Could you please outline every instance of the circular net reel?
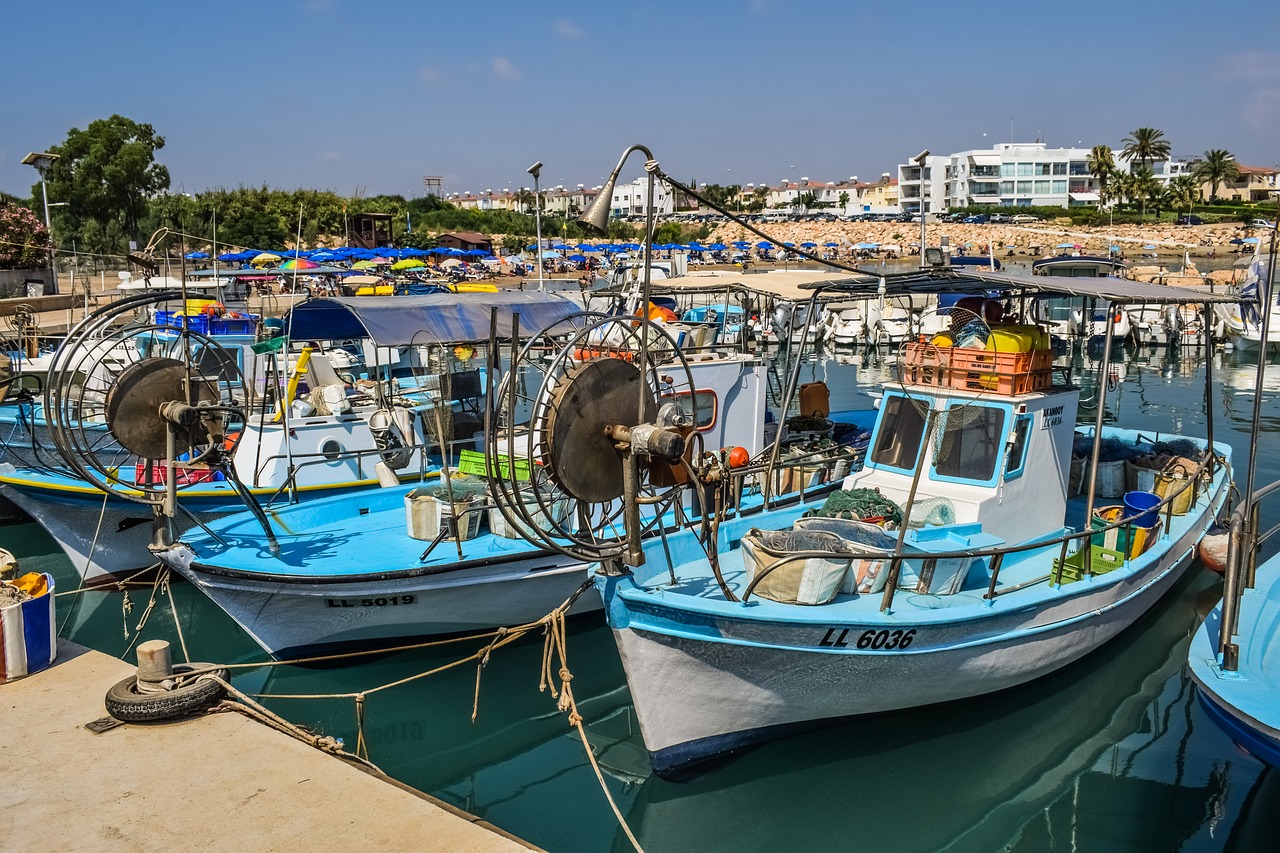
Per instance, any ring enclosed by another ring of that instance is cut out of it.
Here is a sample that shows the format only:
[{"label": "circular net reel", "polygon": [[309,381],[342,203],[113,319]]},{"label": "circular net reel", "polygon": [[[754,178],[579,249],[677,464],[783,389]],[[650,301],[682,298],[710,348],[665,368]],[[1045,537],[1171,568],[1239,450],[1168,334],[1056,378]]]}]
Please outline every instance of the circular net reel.
[{"label": "circular net reel", "polygon": [[[226,474],[244,425],[244,380],[234,355],[202,332],[155,323],[156,311],[182,306],[181,294],[172,291],[123,299],[92,313],[76,326],[51,358],[44,404],[51,440],[73,473],[112,495],[150,505],[162,505],[166,495],[166,465],[176,461],[176,489],[181,490]],[[173,430],[174,446],[169,446],[169,431]]]},{"label": "circular net reel", "polygon": [[638,318],[582,313],[560,320],[526,341],[490,397],[490,426],[486,446],[486,464],[495,500],[503,514],[531,543],[589,562],[621,556],[658,522],[678,502],[682,487],[691,480],[687,442],[668,443],[673,435],[693,436],[694,386],[688,363],[663,325]]}]

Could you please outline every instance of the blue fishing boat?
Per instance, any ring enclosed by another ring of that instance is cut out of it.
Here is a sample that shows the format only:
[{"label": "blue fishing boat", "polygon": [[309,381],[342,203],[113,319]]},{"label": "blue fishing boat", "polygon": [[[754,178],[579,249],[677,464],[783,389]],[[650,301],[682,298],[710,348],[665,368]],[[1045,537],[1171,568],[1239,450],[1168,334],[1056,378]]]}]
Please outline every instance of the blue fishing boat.
[{"label": "blue fishing boat", "polygon": [[[1256,488],[1258,443],[1264,434],[1261,430],[1262,403],[1266,382],[1266,359],[1261,357],[1256,372],[1251,428],[1252,440],[1247,466],[1243,500],[1231,515],[1229,524],[1219,538],[1226,538],[1223,596],[1194,636],[1188,654],[1188,663],[1200,700],[1208,715],[1244,750],[1272,767],[1280,767],[1280,662],[1274,652],[1280,642],[1280,557],[1274,554],[1259,565],[1264,546],[1280,527],[1268,527],[1262,511],[1266,499],[1280,492],[1280,480]],[[1258,327],[1259,339],[1267,339],[1271,318],[1263,316]],[[1221,541],[1205,558],[1212,568],[1221,552]]]},{"label": "blue fishing boat", "polygon": [[[655,770],[666,775],[757,741],[837,719],[959,700],[1016,687],[1083,658],[1132,624],[1179,578],[1230,490],[1230,447],[1207,436],[1150,435],[1103,425],[1102,405],[1092,426],[1076,427],[1079,388],[1067,383],[1047,352],[946,348],[923,342],[906,347],[897,382],[886,384],[865,467],[824,503],[770,508],[754,516],[722,520],[712,541],[690,529],[644,548],[641,560],[606,558],[596,581],[623,662],[641,730]],[[950,269],[940,264],[920,271],[884,277],[889,293],[999,294],[1006,317],[1025,300],[1052,293],[1119,304],[1170,298],[1164,289],[1117,279],[1062,279]],[[1164,486],[1164,494],[1130,493],[1121,506],[1103,506],[1098,463],[1104,445],[1136,447],[1141,440],[1164,442],[1192,460],[1193,469]],[[1082,496],[1071,496],[1071,448],[1078,436],[1092,446]],[[871,278],[840,286],[850,294],[872,292],[881,282]],[[1213,302],[1222,298],[1188,293],[1173,300]],[[1024,329],[990,329],[1017,337]],[[857,505],[874,499],[874,513]]]},{"label": "blue fishing boat", "polygon": [[[142,387],[149,365],[189,364],[207,399],[230,405],[239,413],[224,471],[176,459],[184,509],[200,519],[243,510],[246,497],[268,504],[285,504],[376,486],[381,482],[419,479],[438,468],[445,455],[473,446],[479,428],[484,372],[460,363],[453,346],[486,338],[496,309],[502,331],[509,331],[515,314],[542,325],[577,311],[576,304],[550,294],[507,292],[397,298],[312,299],[296,306],[285,320],[283,337],[260,342],[240,328],[223,337],[216,324],[246,322],[232,317],[156,315],[156,323],[109,333],[114,321],[141,304],[173,298],[175,294],[144,295],[103,308],[74,331],[53,370],[56,377],[39,403],[45,418],[56,421],[57,454],[40,444],[16,441],[0,470],[0,491],[55,537],[86,583],[107,583],[152,565],[153,511],[165,488],[164,444],[148,458],[121,449],[115,434],[128,418],[108,424],[111,401],[128,370],[134,387]],[[132,356],[96,382],[83,382],[103,345],[117,350],[129,343]],[[447,433],[441,441],[434,416],[440,407],[447,409]],[[289,340],[303,344],[298,354],[290,353]],[[428,350],[442,356],[429,365]]]}]

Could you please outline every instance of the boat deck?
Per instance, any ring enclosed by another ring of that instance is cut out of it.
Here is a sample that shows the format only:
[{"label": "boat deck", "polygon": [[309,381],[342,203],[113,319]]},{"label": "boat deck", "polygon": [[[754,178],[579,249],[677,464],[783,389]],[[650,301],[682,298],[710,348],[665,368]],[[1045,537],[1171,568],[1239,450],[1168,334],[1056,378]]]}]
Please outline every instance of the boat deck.
[{"label": "boat deck", "polygon": [[[726,600],[698,544],[673,536],[670,543],[677,582],[673,585],[660,549],[648,549],[650,564],[637,572],[638,589],[619,590],[629,601],[681,602],[680,606],[711,617],[722,616],[768,621],[835,623],[847,620],[868,621],[901,619],[905,611],[912,622],[940,623],[1041,606],[1055,599],[1113,583],[1119,583],[1166,557],[1169,549],[1194,528],[1204,529],[1211,496],[1220,496],[1226,473],[1219,469],[1212,488],[1202,490],[1198,503],[1185,515],[1172,517],[1172,522],[1150,549],[1114,570],[1057,586],[1049,582],[1054,563],[1062,551],[1058,543],[1005,554],[994,600],[986,599],[990,578],[988,559],[975,557],[958,592],[948,595],[921,593],[901,587],[894,596],[893,614],[880,614],[882,594],[840,594],[829,604],[810,606],[776,602],[752,595],[747,606]],[[739,541],[760,519],[747,518],[728,521],[721,528],[721,542],[731,547],[721,553],[721,570],[727,585],[741,598],[749,582]],[[1069,499],[1063,529],[1046,532],[1030,543],[1053,540],[1063,534],[1081,530],[1087,508],[1084,498]],[[803,506],[770,513],[768,529],[785,530],[807,509]],[[1117,502],[1100,498],[1095,507]],[[1000,595],[1006,589],[1017,594]]]}]

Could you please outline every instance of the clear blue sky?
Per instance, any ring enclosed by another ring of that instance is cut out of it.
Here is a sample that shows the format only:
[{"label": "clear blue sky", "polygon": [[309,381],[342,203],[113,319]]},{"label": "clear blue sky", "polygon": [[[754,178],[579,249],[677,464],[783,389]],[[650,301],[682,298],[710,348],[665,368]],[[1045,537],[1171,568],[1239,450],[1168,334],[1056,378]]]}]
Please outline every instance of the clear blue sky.
[{"label": "clear blue sky", "polygon": [[[599,184],[628,143],[646,143],[676,178],[725,183],[875,178],[926,147],[943,154],[1010,140],[1042,139],[1053,146],[1112,145],[1140,126],[1161,128],[1179,156],[1225,147],[1242,163],[1270,167],[1280,162],[1280,52],[1272,39],[1280,19],[1274,0],[1241,0],[1223,5],[1130,2],[867,3],[862,0],[687,0],[680,2],[469,0],[434,2],[331,0],[215,0],[209,3],[78,0],[9,1],[3,7],[7,68],[0,137],[0,189],[25,197],[36,175],[20,158],[64,140],[67,130],[116,113],[153,125],[168,142],[158,157],[170,169],[174,191],[261,184],[420,196],[423,174],[441,175],[450,192],[528,185],[527,166],[543,160],[543,185]],[[641,174],[637,157],[627,174]]]}]

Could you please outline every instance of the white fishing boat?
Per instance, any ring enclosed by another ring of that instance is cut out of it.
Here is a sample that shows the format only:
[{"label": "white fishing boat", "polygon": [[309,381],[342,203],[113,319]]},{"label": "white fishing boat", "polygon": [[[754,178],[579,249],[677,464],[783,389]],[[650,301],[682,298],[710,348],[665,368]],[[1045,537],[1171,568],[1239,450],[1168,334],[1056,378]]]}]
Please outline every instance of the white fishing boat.
[{"label": "white fishing boat", "polygon": [[1264,304],[1265,294],[1273,292],[1270,283],[1273,279],[1275,262],[1273,256],[1262,254],[1253,257],[1244,280],[1239,289],[1239,301],[1215,306],[1216,315],[1223,324],[1228,340],[1238,349],[1244,351],[1256,351],[1265,348],[1269,352],[1280,345],[1280,295],[1273,294],[1269,305]]},{"label": "white fishing boat", "polygon": [[[1048,352],[945,351],[920,343],[907,348],[899,382],[886,385],[866,467],[845,482],[844,503],[869,496],[889,501],[908,522],[895,530],[844,519],[811,518],[815,504],[774,508],[721,521],[714,543],[702,543],[696,531],[681,532],[644,549],[643,560],[606,560],[597,578],[652,763],[660,774],[793,729],[846,717],[941,703],[1008,689],[1054,671],[1100,647],[1142,615],[1180,576],[1230,489],[1229,447],[1208,437],[1160,435],[1196,458],[1196,472],[1158,495],[1132,492],[1123,508],[1103,507],[1097,461],[1103,442],[1136,445],[1144,433],[1101,426],[1102,406],[1092,427],[1076,428],[1077,390],[1053,371]],[[1048,280],[1034,276],[954,272],[940,267],[889,279],[890,290],[1000,295],[1009,312],[1024,298],[1052,292],[1118,305],[1155,298],[1153,286],[1115,279]],[[1070,497],[1071,446],[1077,433],[1092,440],[1094,452],[1082,497]],[[1182,300],[1219,301],[1222,297],[1187,293]],[[870,281],[847,285],[846,291],[876,286]]]}]

